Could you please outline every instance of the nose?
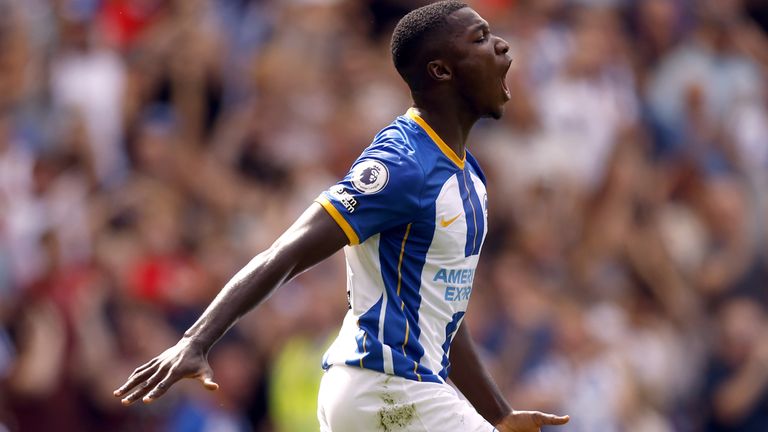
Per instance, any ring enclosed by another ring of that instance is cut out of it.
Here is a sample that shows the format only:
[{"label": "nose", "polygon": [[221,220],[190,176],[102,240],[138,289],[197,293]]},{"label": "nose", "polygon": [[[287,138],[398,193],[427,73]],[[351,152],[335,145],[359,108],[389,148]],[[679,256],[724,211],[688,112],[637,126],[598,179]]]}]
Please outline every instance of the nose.
[{"label": "nose", "polygon": [[497,39],[495,45],[495,49],[498,55],[504,55],[508,53],[510,49],[510,47],[507,41],[500,37],[497,37]]}]

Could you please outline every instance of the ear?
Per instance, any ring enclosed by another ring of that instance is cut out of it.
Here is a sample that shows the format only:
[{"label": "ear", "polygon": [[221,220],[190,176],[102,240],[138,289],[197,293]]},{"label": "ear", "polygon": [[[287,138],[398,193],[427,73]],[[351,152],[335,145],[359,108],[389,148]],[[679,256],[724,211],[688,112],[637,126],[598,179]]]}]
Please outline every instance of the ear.
[{"label": "ear", "polygon": [[438,82],[442,82],[449,81],[452,77],[452,72],[450,66],[447,65],[445,61],[441,60],[432,60],[427,65],[427,72],[429,77],[434,80]]}]

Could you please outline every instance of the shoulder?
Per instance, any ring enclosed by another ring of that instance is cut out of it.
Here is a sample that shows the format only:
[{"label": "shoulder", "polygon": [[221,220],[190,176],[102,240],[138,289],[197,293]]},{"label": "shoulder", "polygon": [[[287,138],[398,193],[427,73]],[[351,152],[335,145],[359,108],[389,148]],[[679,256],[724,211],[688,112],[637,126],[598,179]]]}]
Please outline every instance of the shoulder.
[{"label": "shoulder", "polygon": [[408,125],[398,119],[392,124],[378,133],[371,144],[364,150],[353,166],[353,171],[359,174],[367,173],[386,174],[390,180],[399,183],[407,182],[414,186],[414,182],[422,183],[425,175],[418,150],[418,146],[412,134],[408,129]]},{"label": "shoulder", "polygon": [[383,157],[392,157],[404,159],[416,159],[417,155],[417,132],[409,122],[403,117],[398,117],[394,122],[377,133],[369,147],[368,146],[360,157],[368,155],[370,156],[378,154]]}]

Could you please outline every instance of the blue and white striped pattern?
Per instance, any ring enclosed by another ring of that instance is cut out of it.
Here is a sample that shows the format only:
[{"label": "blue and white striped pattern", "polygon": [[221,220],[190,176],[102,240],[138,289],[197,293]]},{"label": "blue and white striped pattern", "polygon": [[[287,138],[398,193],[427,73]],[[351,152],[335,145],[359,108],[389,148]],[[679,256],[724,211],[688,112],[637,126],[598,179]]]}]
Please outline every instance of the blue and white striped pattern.
[{"label": "blue and white striped pattern", "polygon": [[[334,364],[347,364],[419,381],[444,382],[450,370],[448,358],[451,342],[463,319],[472,289],[472,281],[479,254],[487,231],[487,219],[485,179],[475,159],[468,152],[465,158],[459,158],[412,109],[377,135],[343,180],[320,196],[317,201],[331,214],[348,235],[350,243],[345,249],[351,306],[338,337],[322,360],[324,369]],[[380,172],[388,176],[381,190],[362,192],[355,187],[361,180],[355,166],[379,166],[370,159],[384,166]]]}]

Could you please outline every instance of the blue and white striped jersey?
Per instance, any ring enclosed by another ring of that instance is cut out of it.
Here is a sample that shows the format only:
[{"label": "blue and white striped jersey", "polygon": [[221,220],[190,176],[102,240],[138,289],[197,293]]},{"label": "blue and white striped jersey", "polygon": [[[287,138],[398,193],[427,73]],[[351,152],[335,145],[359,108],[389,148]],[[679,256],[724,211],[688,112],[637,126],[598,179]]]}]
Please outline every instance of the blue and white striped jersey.
[{"label": "blue and white striped jersey", "polygon": [[344,248],[347,266],[347,285],[350,307],[338,336],[323,358],[324,369],[336,364],[356,366],[419,381],[444,382],[449,372],[448,354],[452,340],[463,319],[467,307],[479,254],[487,231],[487,198],[484,175],[470,153],[460,159],[413,109],[377,134],[370,146],[365,149],[344,179],[320,195],[317,200],[331,215],[349,237],[349,246]]}]

